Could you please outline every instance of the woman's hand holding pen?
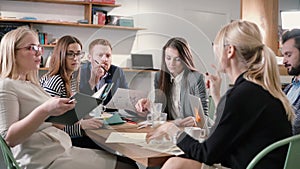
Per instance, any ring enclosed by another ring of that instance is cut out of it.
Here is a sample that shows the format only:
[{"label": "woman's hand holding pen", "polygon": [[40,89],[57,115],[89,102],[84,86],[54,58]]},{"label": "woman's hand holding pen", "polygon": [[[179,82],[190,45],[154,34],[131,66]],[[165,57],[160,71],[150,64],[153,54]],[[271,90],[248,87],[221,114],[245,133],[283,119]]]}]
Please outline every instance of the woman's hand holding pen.
[{"label": "woman's hand holding pen", "polygon": [[206,87],[210,90],[210,94],[212,97],[216,105],[217,105],[220,99],[220,92],[222,79],[221,78],[220,73],[217,69],[215,65],[212,65],[212,66],[216,71],[216,75],[211,74],[207,73],[206,74]]}]

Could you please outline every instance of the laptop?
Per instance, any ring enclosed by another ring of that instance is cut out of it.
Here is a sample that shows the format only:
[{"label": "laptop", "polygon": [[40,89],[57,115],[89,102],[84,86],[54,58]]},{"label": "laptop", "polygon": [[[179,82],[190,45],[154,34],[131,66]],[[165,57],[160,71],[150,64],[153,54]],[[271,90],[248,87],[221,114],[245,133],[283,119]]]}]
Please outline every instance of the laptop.
[{"label": "laptop", "polygon": [[153,67],[153,61],[152,54],[131,54],[131,57],[132,69],[138,69],[147,70],[151,70],[155,69]]},{"label": "laptop", "polygon": [[[204,113],[204,111],[202,105],[201,99],[199,97],[189,94],[189,99],[192,110],[195,118],[196,118],[197,124],[199,127],[203,128],[207,128],[207,118]],[[200,119],[200,121],[197,121],[197,119]]]}]

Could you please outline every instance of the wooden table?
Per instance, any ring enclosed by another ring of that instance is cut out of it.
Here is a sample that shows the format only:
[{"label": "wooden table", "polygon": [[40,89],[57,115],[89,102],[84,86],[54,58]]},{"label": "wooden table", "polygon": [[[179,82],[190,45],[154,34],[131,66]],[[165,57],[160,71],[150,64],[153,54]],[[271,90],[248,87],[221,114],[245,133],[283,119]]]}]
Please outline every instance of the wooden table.
[{"label": "wooden table", "polygon": [[136,124],[124,123],[125,124],[109,126],[111,127],[111,129],[107,129],[87,130],[85,131],[88,136],[93,140],[101,147],[107,151],[118,155],[122,155],[132,159],[133,160],[145,166],[145,167],[149,167],[162,166],[167,159],[174,156],[166,153],[161,153],[147,149],[141,147],[141,146],[133,144],[119,143],[105,143],[106,139],[107,139],[111,132],[133,132],[138,133],[136,132],[146,133],[152,130],[151,126],[146,128],[140,129],[138,130]]}]

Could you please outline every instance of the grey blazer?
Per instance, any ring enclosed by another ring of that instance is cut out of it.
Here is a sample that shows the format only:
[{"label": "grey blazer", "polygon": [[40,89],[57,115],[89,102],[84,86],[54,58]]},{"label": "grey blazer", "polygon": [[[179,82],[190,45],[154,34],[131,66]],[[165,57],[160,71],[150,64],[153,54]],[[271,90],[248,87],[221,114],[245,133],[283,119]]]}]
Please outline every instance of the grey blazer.
[{"label": "grey blazer", "polygon": [[[200,98],[201,100],[205,115],[206,113],[207,115],[208,107],[208,99],[205,86],[204,78],[203,74],[202,74],[198,72],[189,72],[187,76],[183,76],[181,85],[180,102],[181,109],[180,112],[181,113],[183,118],[190,116],[194,116],[192,108],[189,102],[188,95],[191,94]],[[160,72],[156,72],[154,82],[155,89],[159,89],[158,85],[160,74]],[[170,102],[173,100],[167,100],[166,107],[165,111],[170,112],[171,108]],[[174,119],[171,115],[169,112],[168,116],[168,119],[172,120]]]}]

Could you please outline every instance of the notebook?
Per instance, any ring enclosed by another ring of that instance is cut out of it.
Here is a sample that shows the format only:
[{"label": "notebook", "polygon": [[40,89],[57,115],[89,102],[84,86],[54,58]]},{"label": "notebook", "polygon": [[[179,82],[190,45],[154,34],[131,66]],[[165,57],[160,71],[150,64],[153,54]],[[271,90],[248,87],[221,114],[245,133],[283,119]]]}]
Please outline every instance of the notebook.
[{"label": "notebook", "polygon": [[131,57],[132,69],[137,69],[150,70],[154,69],[153,66],[153,61],[152,54],[131,54]]},{"label": "notebook", "polygon": [[102,93],[100,95],[99,93],[99,98],[96,98],[92,96],[77,92],[72,97],[71,95],[71,99],[75,99],[76,103],[75,108],[59,116],[53,116],[49,117],[46,121],[56,123],[62,124],[71,125],[75,123],[87,115],[93,110],[101,104],[102,102],[107,96],[113,85],[113,83],[108,83],[110,84],[104,85],[101,89]]}]

